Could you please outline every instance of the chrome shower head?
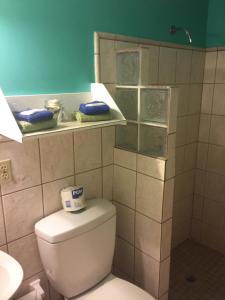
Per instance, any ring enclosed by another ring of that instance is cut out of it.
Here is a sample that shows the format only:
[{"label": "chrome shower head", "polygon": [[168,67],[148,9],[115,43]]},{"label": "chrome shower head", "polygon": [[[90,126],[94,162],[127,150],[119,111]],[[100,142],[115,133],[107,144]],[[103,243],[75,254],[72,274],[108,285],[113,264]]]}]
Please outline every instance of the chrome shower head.
[{"label": "chrome shower head", "polygon": [[176,27],[175,25],[171,25],[170,29],[170,33],[173,35],[176,34],[177,31],[183,31],[186,35],[188,38],[190,45],[192,42],[192,38],[190,33],[186,28],[180,27]]}]

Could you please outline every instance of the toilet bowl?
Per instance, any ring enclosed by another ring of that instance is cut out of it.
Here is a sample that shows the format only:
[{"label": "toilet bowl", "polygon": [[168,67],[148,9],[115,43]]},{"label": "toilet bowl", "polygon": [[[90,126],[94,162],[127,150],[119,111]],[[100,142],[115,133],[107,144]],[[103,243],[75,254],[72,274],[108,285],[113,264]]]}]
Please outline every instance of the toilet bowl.
[{"label": "toilet bowl", "polygon": [[41,259],[47,276],[54,289],[66,299],[91,300],[127,300],[151,300],[155,299],[146,292],[134,285],[111,274],[112,264],[115,245],[116,221],[116,211],[115,207],[110,201],[103,199],[95,199],[87,201],[87,209],[79,213],[72,213],[61,210],[46,217],[35,224],[35,230]]}]

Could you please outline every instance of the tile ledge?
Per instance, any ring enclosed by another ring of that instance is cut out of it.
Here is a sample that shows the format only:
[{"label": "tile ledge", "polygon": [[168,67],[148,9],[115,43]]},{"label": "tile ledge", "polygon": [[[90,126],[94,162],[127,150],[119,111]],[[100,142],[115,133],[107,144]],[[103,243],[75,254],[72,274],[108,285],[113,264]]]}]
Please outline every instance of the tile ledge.
[{"label": "tile ledge", "polygon": [[77,121],[61,123],[55,128],[54,129],[44,130],[36,132],[24,134],[23,137],[23,141],[31,138],[38,137],[48,136],[52,135],[61,134],[67,132],[74,132],[78,131],[91,129],[96,128],[101,128],[110,126],[121,125],[126,125],[127,122],[124,120],[112,120],[108,121],[88,122],[82,122]]}]

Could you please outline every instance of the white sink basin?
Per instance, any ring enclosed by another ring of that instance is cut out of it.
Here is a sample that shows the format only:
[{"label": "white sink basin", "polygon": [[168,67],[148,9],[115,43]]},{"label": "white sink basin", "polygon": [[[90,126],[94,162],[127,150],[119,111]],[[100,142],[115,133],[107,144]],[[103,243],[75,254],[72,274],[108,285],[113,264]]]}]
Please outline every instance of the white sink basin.
[{"label": "white sink basin", "polygon": [[23,277],[23,271],[21,265],[12,257],[6,253],[2,251],[0,251],[0,299],[3,300],[7,300],[11,298],[15,293],[19,287],[22,281]]}]

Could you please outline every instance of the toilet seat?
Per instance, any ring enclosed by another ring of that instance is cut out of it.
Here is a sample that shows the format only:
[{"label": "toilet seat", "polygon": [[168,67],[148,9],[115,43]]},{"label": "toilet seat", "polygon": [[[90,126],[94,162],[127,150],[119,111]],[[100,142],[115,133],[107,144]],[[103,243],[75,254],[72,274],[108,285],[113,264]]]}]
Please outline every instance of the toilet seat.
[{"label": "toilet seat", "polygon": [[96,286],[87,292],[83,294],[80,296],[74,298],[74,300],[116,300],[156,300],[152,296],[140,288],[126,281],[116,277],[114,275],[110,274],[110,275],[106,277],[106,279]]}]

